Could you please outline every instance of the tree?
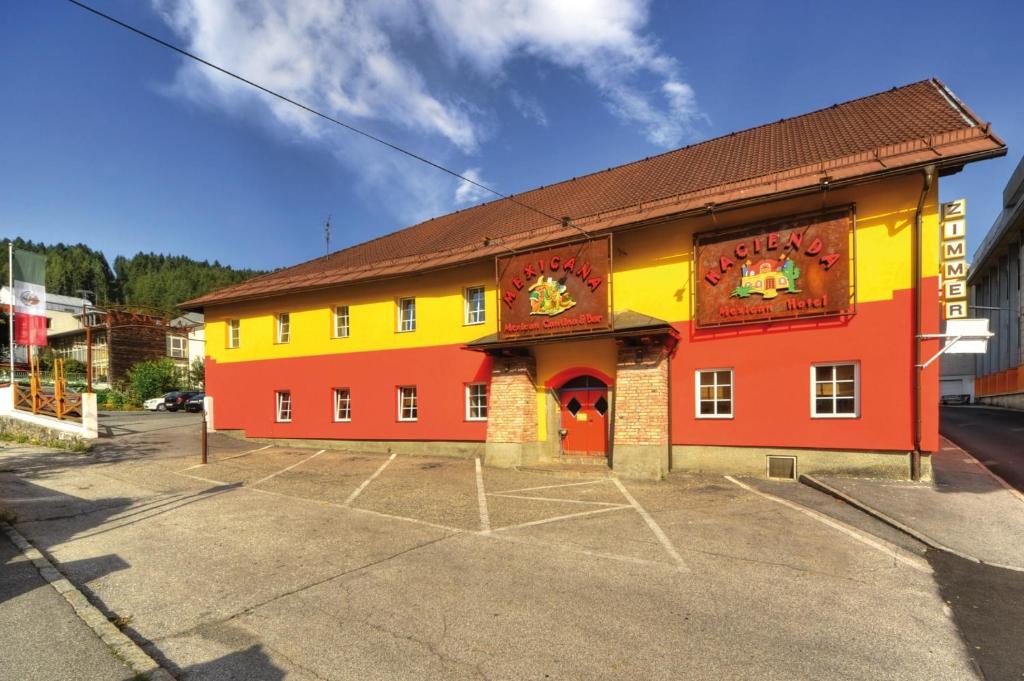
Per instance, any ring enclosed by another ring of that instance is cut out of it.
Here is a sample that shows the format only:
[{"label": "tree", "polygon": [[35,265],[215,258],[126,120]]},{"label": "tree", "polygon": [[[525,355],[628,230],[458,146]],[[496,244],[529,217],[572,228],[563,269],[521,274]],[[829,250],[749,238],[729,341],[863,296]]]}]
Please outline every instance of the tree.
[{"label": "tree", "polygon": [[203,357],[197,357],[192,362],[188,370],[188,381],[192,387],[201,389],[204,387],[205,377],[205,363]]},{"label": "tree", "polygon": [[174,362],[166,357],[162,359],[140,362],[132,366],[128,373],[129,390],[134,401],[141,404],[145,400],[159,396],[178,387],[180,379],[180,375]]}]

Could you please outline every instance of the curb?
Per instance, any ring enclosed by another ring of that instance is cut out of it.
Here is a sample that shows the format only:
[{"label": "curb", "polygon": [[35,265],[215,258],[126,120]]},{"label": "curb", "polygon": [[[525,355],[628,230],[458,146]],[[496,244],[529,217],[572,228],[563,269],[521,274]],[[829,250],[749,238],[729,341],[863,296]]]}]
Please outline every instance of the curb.
[{"label": "curb", "polygon": [[1018,572],[1024,572],[1024,567],[1012,566],[983,560],[952,548],[930,537],[841,491],[811,476],[805,474],[799,476],[799,482],[842,501],[870,516],[909,536],[933,549],[945,552],[975,563]]},{"label": "curb", "polygon": [[174,681],[174,678],[168,671],[161,667],[133,641],[116,627],[94,606],[89,602],[79,589],[61,574],[47,558],[10,524],[0,521],[0,528],[25,557],[33,563],[39,573],[68,603],[83,622],[88,625],[110,650],[119,659],[134,673],[150,681]]},{"label": "curb", "polygon": [[957,448],[962,453],[975,462],[981,469],[995,480],[1018,500],[1024,503],[1024,493],[1009,484],[1006,480],[996,473],[983,463],[962,445],[953,438],[947,435],[940,433],[940,437],[946,440]]}]

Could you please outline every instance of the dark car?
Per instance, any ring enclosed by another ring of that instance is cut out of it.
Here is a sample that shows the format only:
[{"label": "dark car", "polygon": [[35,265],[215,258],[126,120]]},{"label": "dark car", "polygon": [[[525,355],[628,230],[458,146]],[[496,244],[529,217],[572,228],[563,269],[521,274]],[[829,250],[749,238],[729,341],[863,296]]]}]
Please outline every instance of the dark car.
[{"label": "dark car", "polygon": [[970,404],[970,394],[948,394],[941,396],[940,403],[943,405],[965,405]]},{"label": "dark car", "polygon": [[195,413],[203,411],[204,403],[205,393],[201,392],[196,393],[192,393],[188,400],[185,403],[185,407],[186,411]]},{"label": "dark car", "polygon": [[164,402],[166,411],[174,412],[180,409],[185,409],[187,401],[196,393],[194,392],[188,392],[177,391],[166,394]]}]

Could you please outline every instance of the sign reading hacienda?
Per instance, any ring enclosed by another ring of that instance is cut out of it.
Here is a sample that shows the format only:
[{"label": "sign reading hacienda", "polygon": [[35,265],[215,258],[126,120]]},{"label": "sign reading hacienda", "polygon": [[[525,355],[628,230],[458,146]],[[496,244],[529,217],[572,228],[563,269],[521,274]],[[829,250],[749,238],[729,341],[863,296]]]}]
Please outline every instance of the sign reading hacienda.
[{"label": "sign reading hacienda", "polygon": [[853,217],[851,208],[843,210],[750,225],[726,232],[697,234],[696,239],[697,268],[696,277],[696,325],[702,327],[812,316],[832,315],[852,312],[854,294],[850,276],[850,248]]},{"label": "sign reading hacienda", "polygon": [[497,261],[497,281],[499,296],[499,338],[510,339],[609,329],[611,325],[609,310],[608,277],[610,252],[609,237],[605,237],[526,253],[499,257]]}]

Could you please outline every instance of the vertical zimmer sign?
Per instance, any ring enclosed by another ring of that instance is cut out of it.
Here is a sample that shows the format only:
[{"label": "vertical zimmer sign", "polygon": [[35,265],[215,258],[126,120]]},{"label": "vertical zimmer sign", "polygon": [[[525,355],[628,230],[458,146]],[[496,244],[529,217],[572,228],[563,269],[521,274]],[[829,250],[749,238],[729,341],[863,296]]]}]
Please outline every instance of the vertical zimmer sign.
[{"label": "vertical zimmer sign", "polygon": [[968,268],[966,260],[966,199],[960,199],[941,204],[942,235],[941,256],[941,272],[944,319],[962,319],[967,317],[967,285],[966,281]]}]

